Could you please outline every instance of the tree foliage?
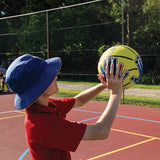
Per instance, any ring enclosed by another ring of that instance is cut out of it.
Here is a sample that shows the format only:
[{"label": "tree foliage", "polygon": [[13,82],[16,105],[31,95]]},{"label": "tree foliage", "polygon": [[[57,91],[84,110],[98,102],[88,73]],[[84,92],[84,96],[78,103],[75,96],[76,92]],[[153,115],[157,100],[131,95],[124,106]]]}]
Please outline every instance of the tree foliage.
[{"label": "tree foliage", "polygon": [[[111,46],[118,44],[121,44],[122,24],[122,1],[116,0],[109,0],[82,6],[48,12],[49,24],[49,47],[50,57],[54,56],[58,56],[62,57],[64,66],[63,72],[70,72],[87,73],[95,73],[97,69],[95,64],[97,64],[99,58],[103,51]],[[142,56],[147,54],[151,56],[143,60],[144,66],[144,72],[151,71],[156,71],[160,69],[158,58],[157,60],[151,55],[160,54],[160,13],[160,0],[123,0],[124,18],[124,36],[125,44],[135,48]],[[44,13],[4,20],[0,20],[0,45],[1,43],[0,53],[8,53],[12,54],[15,53],[19,54],[30,53],[46,58],[47,46],[47,38],[46,13]],[[86,2],[85,0],[29,0],[19,0],[15,1],[11,0],[1,0],[0,5],[1,17],[16,15],[21,14],[54,8],[66,6],[79,3]],[[154,63],[150,64],[153,58]]]}]

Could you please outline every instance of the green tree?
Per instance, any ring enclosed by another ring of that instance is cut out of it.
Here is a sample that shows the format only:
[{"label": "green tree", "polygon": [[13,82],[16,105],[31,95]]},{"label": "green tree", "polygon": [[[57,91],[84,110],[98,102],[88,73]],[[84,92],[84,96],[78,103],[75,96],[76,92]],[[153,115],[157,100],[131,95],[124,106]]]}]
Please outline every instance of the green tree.
[{"label": "green tree", "polygon": [[151,56],[147,58],[146,57],[144,62],[146,71],[144,72],[149,72],[149,71],[153,73],[153,72],[158,73],[160,69],[159,62],[159,57],[154,57],[151,55],[160,55],[160,14],[160,1],[158,0],[153,0],[155,1],[150,0],[146,0],[144,4],[143,5],[143,16],[140,17],[139,25],[137,25],[137,28],[135,33],[134,34],[134,38],[135,46],[140,46],[139,49],[142,54],[147,54]]},{"label": "green tree", "polygon": [[136,38],[134,39],[138,40],[138,38],[140,42],[143,43],[143,47],[144,45],[152,47],[158,46],[157,47],[160,45],[160,40],[159,42],[160,36],[160,15],[160,1],[158,0],[153,0],[155,1],[150,0],[146,0],[143,6],[143,13],[141,17],[140,18],[139,24],[137,25],[137,29],[135,35]]},{"label": "green tree", "polygon": [[22,0],[15,0],[17,1],[13,0],[1,0],[0,3],[0,7],[1,17],[4,16],[10,16],[14,15],[21,14],[21,11],[22,7],[26,5],[26,1]]}]

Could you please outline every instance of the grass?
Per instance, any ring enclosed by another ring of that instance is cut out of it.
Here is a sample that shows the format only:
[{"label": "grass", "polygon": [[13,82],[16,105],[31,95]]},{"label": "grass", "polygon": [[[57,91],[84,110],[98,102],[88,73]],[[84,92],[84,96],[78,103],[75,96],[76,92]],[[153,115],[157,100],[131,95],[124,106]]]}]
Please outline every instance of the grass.
[{"label": "grass", "polygon": [[[139,96],[125,95],[125,103],[128,104],[136,105],[141,106],[146,106],[151,107],[160,108],[160,99],[158,98],[142,97]],[[63,97],[72,97],[76,95],[81,92],[81,90],[77,90],[65,89],[60,89],[58,93],[57,92],[56,96]],[[101,101],[108,101],[109,99],[109,94],[107,93],[101,93],[95,97],[94,100]],[[121,102],[122,104],[122,100],[121,98]]]},{"label": "grass", "polygon": [[[59,83],[65,83],[76,84],[91,85],[95,85],[99,83],[97,82],[92,82],[78,81],[71,81],[69,80],[65,81],[61,80],[61,81],[58,80]],[[133,86],[133,88],[137,88],[150,89],[160,89],[160,85],[149,85],[137,84]]]},{"label": "grass", "polygon": [[[151,107],[160,108],[160,99],[158,98],[144,97],[140,96],[126,95],[125,96],[125,103],[128,104],[136,105],[141,106],[146,106]],[[65,97],[72,97],[76,95],[82,91],[80,90],[64,89],[60,89],[58,93],[57,92],[56,96]],[[101,101],[108,101],[109,99],[109,94],[107,93],[101,93],[95,97],[94,100]],[[71,83],[76,84],[91,85],[95,85],[99,83],[87,82],[80,82],[62,81],[58,81],[58,83]],[[154,89],[160,89],[160,86],[155,86],[149,85],[151,86],[145,85],[136,85],[133,87],[137,88]],[[121,98],[121,102],[122,104],[122,100]]]},{"label": "grass", "polygon": [[138,88],[151,89],[160,89],[160,85],[147,85],[137,84],[132,87],[134,88]]},{"label": "grass", "polygon": [[[139,96],[125,95],[125,103],[128,104],[136,105],[140,106],[144,106],[160,108],[160,99],[158,98],[143,97]],[[80,90],[63,89],[60,89],[56,96],[63,97],[72,97],[76,95],[82,91]],[[58,81],[58,83],[65,83],[76,84],[91,85],[95,85],[99,83],[93,82],[85,82],[79,81],[81,82],[73,81]],[[109,99],[109,94],[107,93],[101,93],[95,97],[94,100],[101,101],[108,101]],[[133,86],[135,88],[154,89],[160,89],[160,85],[142,85],[138,84]],[[121,102],[122,104],[122,100],[121,98]],[[6,86],[5,89],[6,91]]]},{"label": "grass", "polygon": [[77,84],[90,85],[95,85],[99,83],[97,82],[92,82],[80,81],[76,81],[66,80],[62,81],[64,80],[59,81],[59,80],[56,82],[60,83],[64,83]]}]

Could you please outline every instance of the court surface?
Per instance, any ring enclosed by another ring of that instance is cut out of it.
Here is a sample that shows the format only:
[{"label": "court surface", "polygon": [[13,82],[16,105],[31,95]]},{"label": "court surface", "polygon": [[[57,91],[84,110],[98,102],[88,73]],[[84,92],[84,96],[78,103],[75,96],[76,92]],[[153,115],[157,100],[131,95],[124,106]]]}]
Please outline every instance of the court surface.
[{"label": "court surface", "polygon": [[[71,152],[72,160],[137,160],[160,160],[160,109],[144,107],[128,105],[120,105],[117,115],[114,122],[108,139],[104,140],[96,141],[82,141],[79,146],[76,152],[72,153]],[[25,139],[24,124],[25,110],[20,111],[16,110],[13,106],[14,102],[14,94],[5,95],[0,95],[0,159],[3,160],[31,160],[31,159]],[[82,122],[90,124],[96,122],[96,121],[102,113],[107,103],[105,102],[92,101],[83,106],[84,107],[74,109],[68,114],[67,119],[74,121]]]}]

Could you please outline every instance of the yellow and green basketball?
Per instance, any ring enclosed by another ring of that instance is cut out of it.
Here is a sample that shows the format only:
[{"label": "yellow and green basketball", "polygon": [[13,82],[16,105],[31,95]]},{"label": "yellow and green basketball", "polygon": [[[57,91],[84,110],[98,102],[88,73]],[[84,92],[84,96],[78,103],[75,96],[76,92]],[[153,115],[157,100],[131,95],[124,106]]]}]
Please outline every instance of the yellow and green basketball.
[{"label": "yellow and green basketball", "polygon": [[105,72],[106,65],[110,65],[113,61],[115,67],[117,65],[115,64],[120,64],[120,75],[122,74],[125,69],[127,69],[128,72],[126,74],[123,81],[123,89],[126,89],[131,87],[139,81],[142,75],[143,67],[142,61],[139,54],[132,48],[128,46],[124,45],[117,45],[119,46],[114,46],[106,50],[102,55],[99,60],[98,65],[98,70],[99,74],[103,76],[104,78],[106,77]]}]

